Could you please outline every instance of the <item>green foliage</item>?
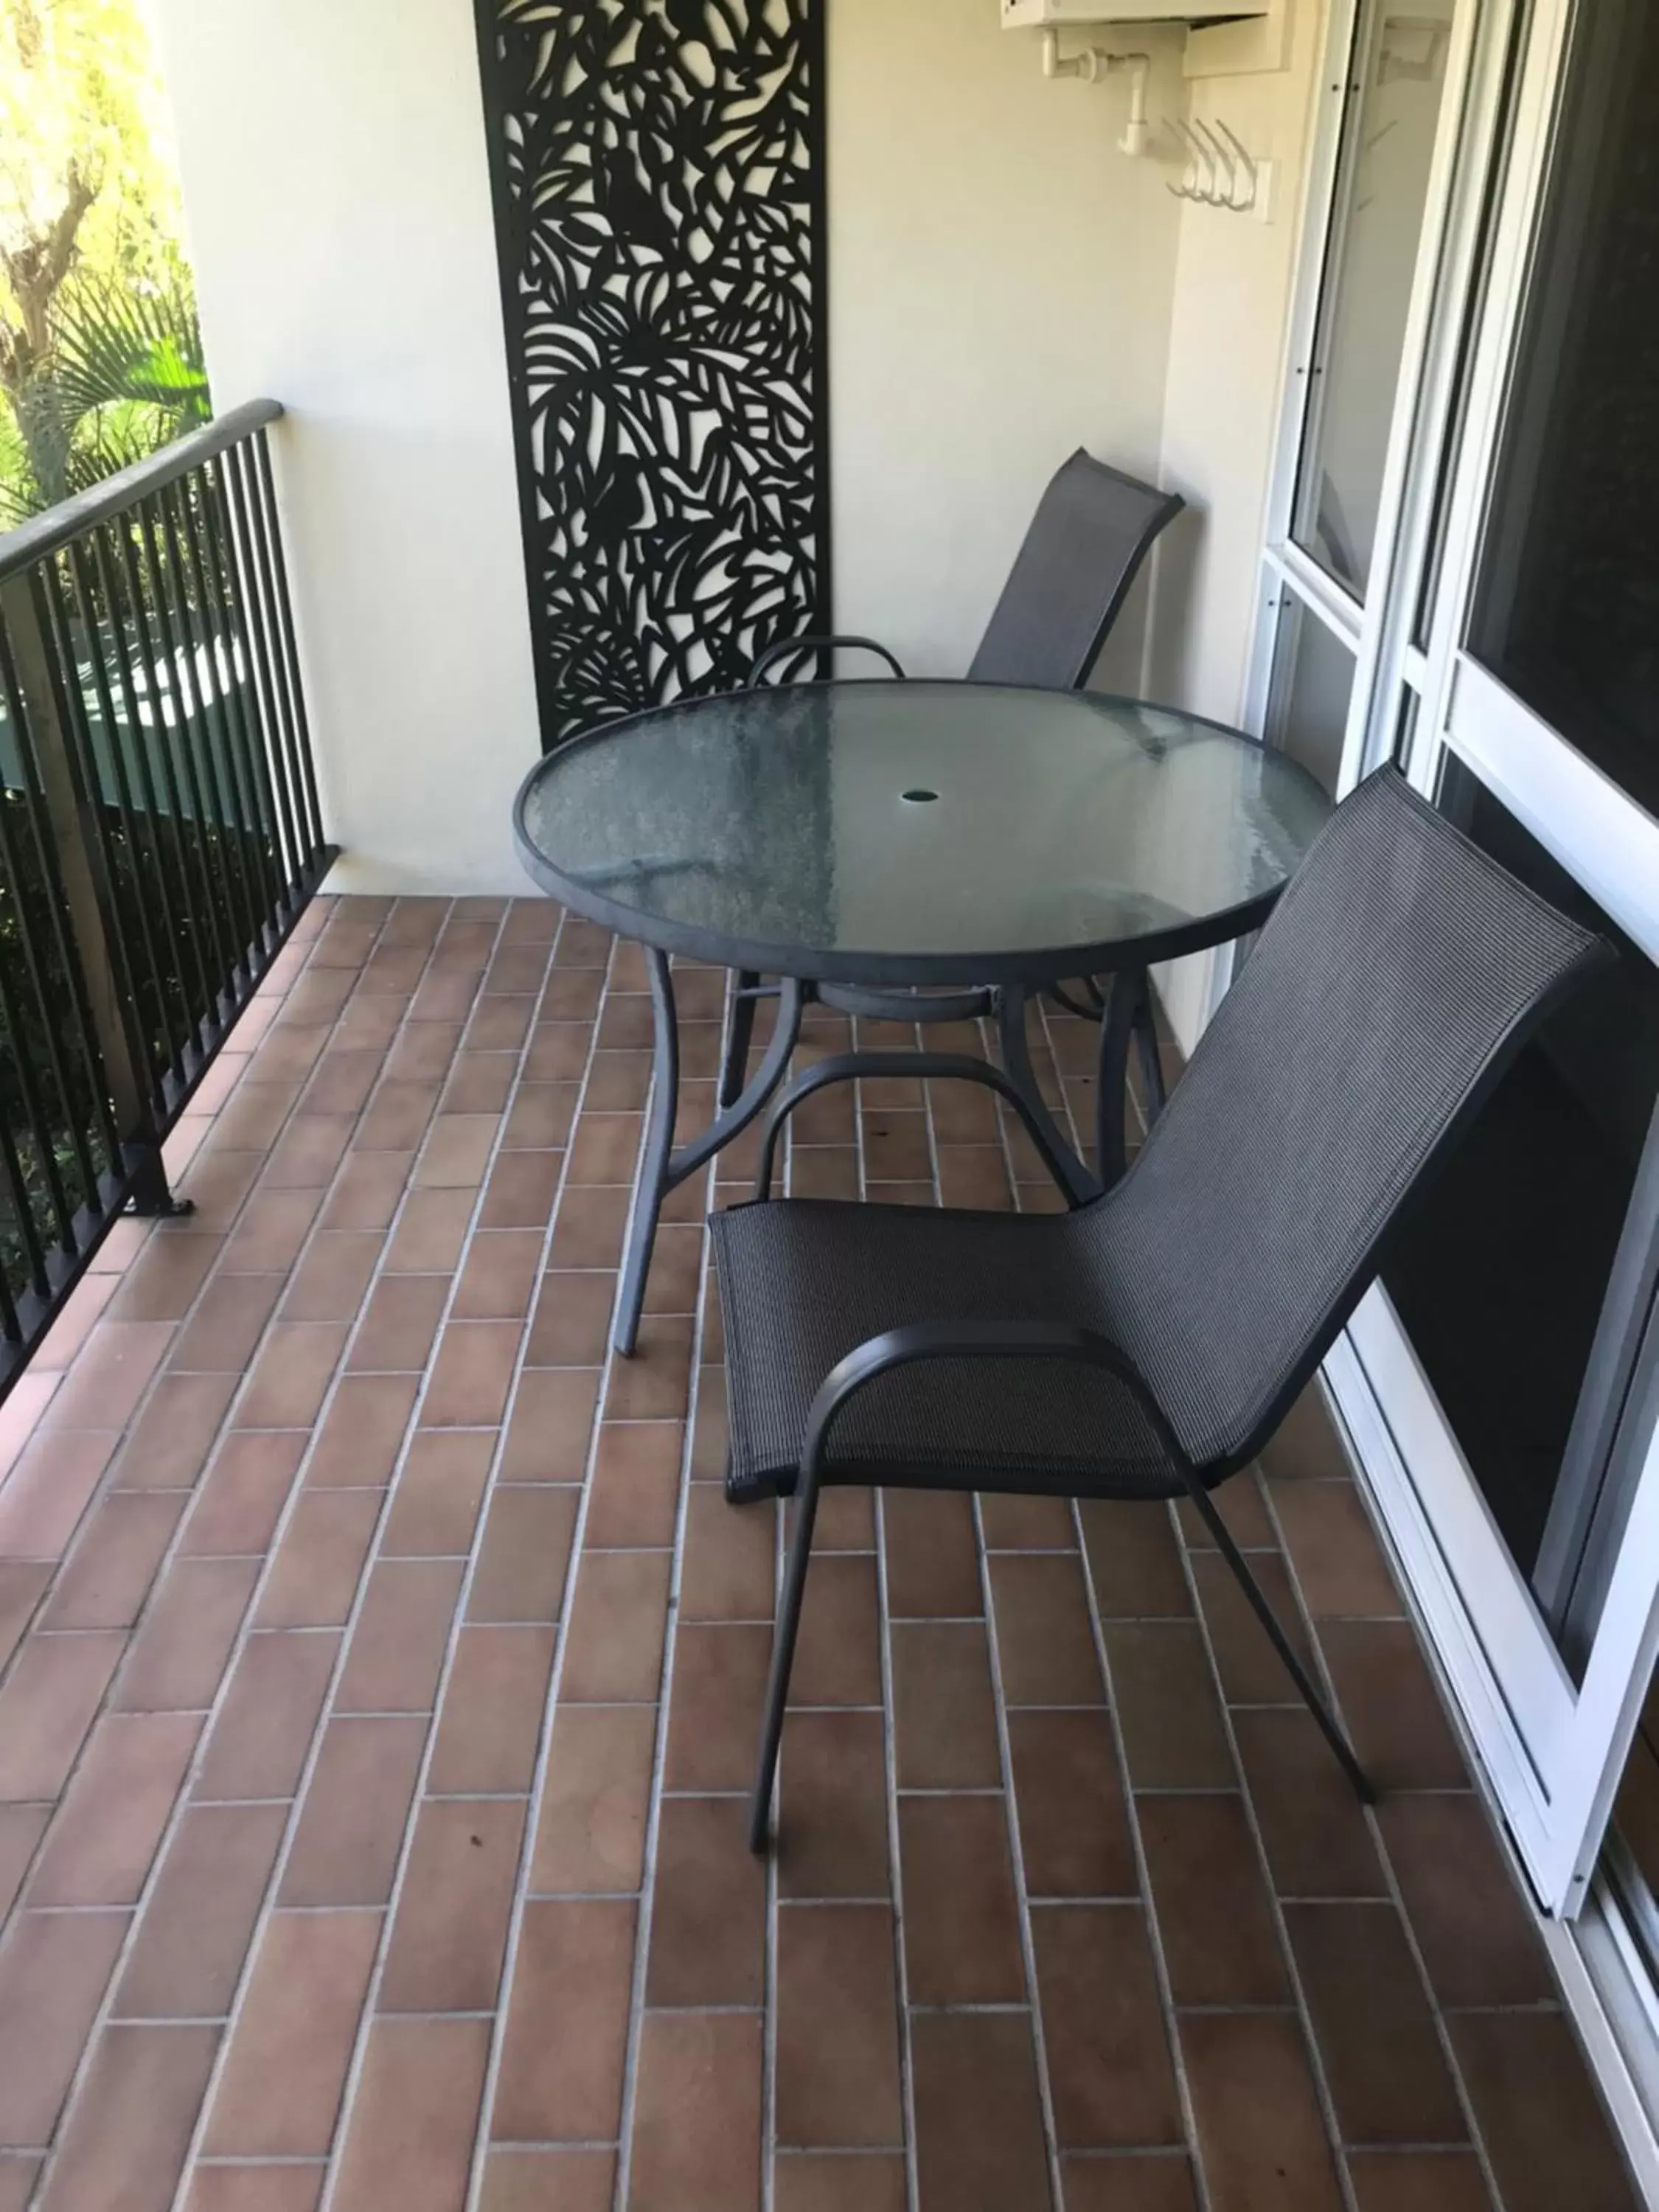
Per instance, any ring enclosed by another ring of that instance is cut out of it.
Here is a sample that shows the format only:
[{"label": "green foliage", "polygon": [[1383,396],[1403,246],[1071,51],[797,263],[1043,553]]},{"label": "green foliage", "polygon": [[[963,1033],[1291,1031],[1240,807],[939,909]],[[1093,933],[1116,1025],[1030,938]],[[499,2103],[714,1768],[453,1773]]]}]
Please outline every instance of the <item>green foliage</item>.
[{"label": "green foliage", "polygon": [[207,417],[210,409],[164,97],[139,0],[0,0],[0,528],[65,497],[151,452]]},{"label": "green foliage", "polygon": [[198,319],[188,278],[176,279],[167,291],[152,295],[131,291],[118,278],[98,282],[78,275],[58,294],[52,313],[52,349],[49,364],[18,400],[10,419],[14,445],[9,456],[4,421],[0,419],[0,528],[77,493],[210,420],[211,404]]}]

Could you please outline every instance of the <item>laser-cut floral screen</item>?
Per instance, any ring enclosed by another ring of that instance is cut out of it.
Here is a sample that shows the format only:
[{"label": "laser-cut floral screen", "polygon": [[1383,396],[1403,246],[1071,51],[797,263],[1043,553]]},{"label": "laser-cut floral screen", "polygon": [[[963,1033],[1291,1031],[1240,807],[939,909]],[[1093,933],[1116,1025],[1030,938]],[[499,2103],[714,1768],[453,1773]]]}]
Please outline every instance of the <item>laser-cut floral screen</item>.
[{"label": "laser-cut floral screen", "polygon": [[828,627],[827,459],[823,431],[822,0],[477,0],[544,743],[550,745],[617,716],[681,696],[740,684],[760,649],[777,639]]}]

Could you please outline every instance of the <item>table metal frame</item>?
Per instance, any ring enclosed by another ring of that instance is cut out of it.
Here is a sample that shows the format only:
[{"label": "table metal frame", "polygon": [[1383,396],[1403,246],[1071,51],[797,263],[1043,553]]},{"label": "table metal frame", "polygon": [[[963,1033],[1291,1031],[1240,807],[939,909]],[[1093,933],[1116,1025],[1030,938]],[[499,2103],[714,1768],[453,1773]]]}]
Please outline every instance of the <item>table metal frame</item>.
[{"label": "table metal frame", "polygon": [[[1018,1093],[1024,1119],[1047,1133],[1042,1150],[1074,1206],[1110,1189],[1127,1169],[1123,1108],[1129,1065],[1150,994],[1150,967],[1243,938],[1263,924],[1285,886],[1275,886],[1235,906],[1123,939],[988,952],[871,953],[754,940],[641,911],[619,895],[623,886],[684,863],[640,861],[587,876],[564,872],[539,848],[526,826],[530,793],[551,764],[585,747],[617,742],[630,727],[672,711],[656,708],[571,740],[534,767],[521,786],[513,811],[517,851],[531,878],[571,910],[646,949],[653,1013],[653,1074],[645,1142],[633,1203],[613,1325],[613,1346],[623,1358],[635,1352],[652,1252],[665,1200],[753,1124],[783,1086],[805,1007],[823,984],[843,1011],[862,985],[882,1019],[896,1018],[893,989],[945,990],[966,985],[994,988],[1001,1073]],[[746,1063],[756,994],[738,1002],[742,1061],[732,1053],[721,1076],[714,1121],[692,1142],[675,1147],[679,1070],[678,1024],[671,963],[673,956],[747,975],[780,977],[775,1026],[760,1065],[738,1091],[727,1070]],[[1097,1176],[1073,1152],[1042,1100],[1029,1053],[1024,1016],[1031,997],[1071,982],[1085,982],[1102,1004],[1097,1112]],[[946,1080],[961,1073],[959,1056],[921,1051],[904,1055],[906,1076]],[[1259,742],[1230,726],[1179,710],[1182,720],[1255,749]],[[1088,979],[1109,975],[1113,982],[1103,994]]]}]

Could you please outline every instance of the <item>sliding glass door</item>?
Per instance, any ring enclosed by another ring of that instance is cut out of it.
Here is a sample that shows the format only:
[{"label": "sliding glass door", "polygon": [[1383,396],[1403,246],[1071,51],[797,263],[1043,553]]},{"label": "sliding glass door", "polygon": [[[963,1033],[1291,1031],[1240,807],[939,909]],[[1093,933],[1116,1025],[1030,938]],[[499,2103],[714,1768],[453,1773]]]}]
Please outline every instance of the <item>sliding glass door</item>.
[{"label": "sliding glass door", "polygon": [[1339,52],[1353,55],[1334,143],[1327,234],[1310,246],[1306,358],[1294,362],[1265,582],[1255,703],[1264,728],[1340,791],[1388,757],[1503,864],[1601,929],[1619,951],[1616,969],[1555,1019],[1510,1073],[1327,1370],[1452,1687],[1542,1905],[1565,1917],[1583,1906],[1653,1668],[1659,1566],[1659,0],[1514,0],[1393,8],[1382,2],[1334,25]]},{"label": "sliding glass door", "polygon": [[1352,787],[1364,760],[1369,690],[1390,592],[1406,457],[1401,438],[1413,410],[1449,168],[1456,149],[1459,94],[1475,9],[1472,0],[1337,0],[1332,13],[1315,222],[1307,242],[1264,570],[1252,711],[1270,741],[1300,760],[1334,796]]}]

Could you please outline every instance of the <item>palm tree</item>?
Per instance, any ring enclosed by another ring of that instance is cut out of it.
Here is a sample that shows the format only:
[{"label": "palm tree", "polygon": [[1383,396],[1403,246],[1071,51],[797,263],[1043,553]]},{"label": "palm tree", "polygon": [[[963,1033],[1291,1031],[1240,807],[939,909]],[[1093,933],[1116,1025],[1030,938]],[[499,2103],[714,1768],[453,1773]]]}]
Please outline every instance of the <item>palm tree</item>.
[{"label": "palm tree", "polygon": [[118,278],[72,277],[52,301],[48,348],[32,376],[13,397],[9,423],[0,415],[0,526],[11,526],[146,456],[211,418],[210,399],[193,293],[187,276],[179,274],[165,289],[136,289]]}]

